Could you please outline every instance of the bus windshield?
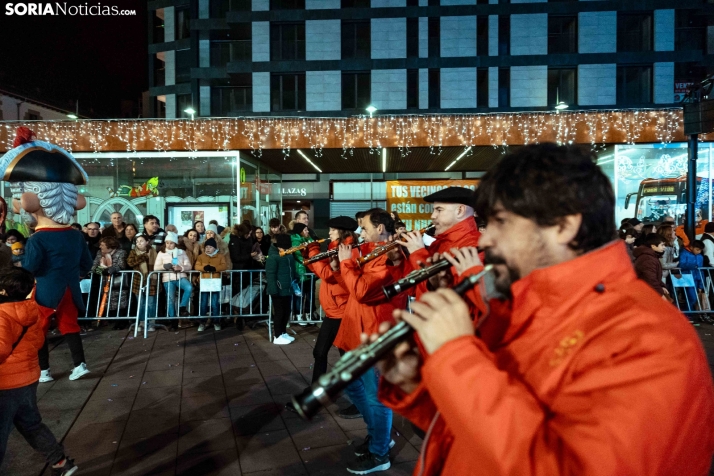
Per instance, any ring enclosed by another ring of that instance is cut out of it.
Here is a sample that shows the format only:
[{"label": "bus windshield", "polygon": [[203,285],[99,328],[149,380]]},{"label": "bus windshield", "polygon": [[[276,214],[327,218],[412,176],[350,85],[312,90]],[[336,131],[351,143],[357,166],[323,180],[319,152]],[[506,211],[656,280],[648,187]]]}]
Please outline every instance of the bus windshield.
[{"label": "bus windshield", "polygon": [[641,198],[637,212],[637,218],[644,222],[651,222],[658,223],[662,221],[665,216],[670,216],[676,219],[685,214],[686,208],[686,204],[682,203],[677,203],[677,197],[674,195],[654,195]]}]

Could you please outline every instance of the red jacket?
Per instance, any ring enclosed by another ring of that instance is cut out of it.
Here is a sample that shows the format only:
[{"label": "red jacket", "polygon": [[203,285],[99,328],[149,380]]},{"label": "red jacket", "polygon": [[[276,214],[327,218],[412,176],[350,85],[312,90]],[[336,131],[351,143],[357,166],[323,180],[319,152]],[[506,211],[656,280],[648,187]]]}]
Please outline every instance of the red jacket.
[{"label": "red jacket", "polygon": [[[349,294],[347,290],[338,280],[330,265],[330,260],[325,259],[308,265],[308,268],[322,280],[320,287],[319,295],[320,303],[327,317],[335,319],[342,319]],[[320,253],[319,245],[308,248],[308,256],[311,257]],[[327,250],[338,248],[339,241],[331,241]],[[347,245],[352,245],[352,237],[347,237],[343,243]]]},{"label": "red jacket", "polygon": [[[342,281],[349,294],[341,325],[335,340],[335,346],[346,351],[352,350],[360,345],[360,333],[376,333],[380,323],[393,320],[392,312],[396,308],[405,309],[407,297],[403,295],[397,296],[388,302],[383,292],[382,287],[403,277],[403,261],[401,266],[389,266],[387,256],[383,255],[360,268],[354,259],[345,260],[340,263],[340,270],[339,277]],[[362,253],[367,254],[378,244],[367,244],[362,247]],[[353,258],[357,256],[358,250],[354,249]]]},{"label": "red jacket", "polygon": [[[535,271],[512,285],[512,308],[491,305],[491,314],[481,328],[480,337],[466,336],[449,342],[425,359],[420,387],[407,396],[400,389],[381,381],[380,399],[425,430],[439,409],[440,414],[425,444],[425,475],[545,475],[584,474],[613,475],[707,475],[714,449],[714,391],[707,361],[698,337],[687,320],[634,275],[623,242],[616,242],[567,262]],[[480,271],[478,266],[463,275]]]},{"label": "red jacket", "polygon": [[[33,298],[25,301],[0,304],[0,390],[5,390],[23,387],[38,381],[40,374],[38,352],[44,343],[47,319],[54,311],[50,309],[39,306]],[[27,331],[14,349],[11,347],[19,340],[24,327],[28,327]]]},{"label": "red jacket", "polygon": [[[427,248],[418,250],[410,255],[408,264],[405,272],[407,273],[420,268],[419,263],[423,263],[435,253],[441,253],[449,251],[453,248],[473,247],[477,247],[481,235],[473,218],[468,218],[453,226],[443,233],[437,235],[435,241]],[[427,280],[416,286],[416,298],[428,290],[427,285]],[[452,266],[452,272],[455,276],[456,273]]]}]

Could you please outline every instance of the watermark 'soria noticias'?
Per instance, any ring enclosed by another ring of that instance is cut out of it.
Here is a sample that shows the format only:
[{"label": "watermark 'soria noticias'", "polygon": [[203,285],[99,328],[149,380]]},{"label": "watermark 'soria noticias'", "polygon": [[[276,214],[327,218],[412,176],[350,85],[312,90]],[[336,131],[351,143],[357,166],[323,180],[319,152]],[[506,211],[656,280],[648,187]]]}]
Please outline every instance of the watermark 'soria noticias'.
[{"label": "watermark 'soria noticias'", "polygon": [[136,16],[136,10],[122,10],[118,6],[106,5],[99,3],[91,5],[87,3],[79,5],[69,5],[65,2],[56,2],[52,3],[6,3],[4,12],[5,16]]}]

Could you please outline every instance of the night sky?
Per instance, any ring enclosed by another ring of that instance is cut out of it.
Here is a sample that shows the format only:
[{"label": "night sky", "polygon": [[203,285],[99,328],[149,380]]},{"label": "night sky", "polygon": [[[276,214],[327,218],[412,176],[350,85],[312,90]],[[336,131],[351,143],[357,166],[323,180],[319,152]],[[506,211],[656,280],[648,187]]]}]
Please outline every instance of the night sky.
[{"label": "night sky", "polygon": [[6,16],[7,1],[3,0],[0,15],[0,88],[22,91],[30,97],[69,109],[74,109],[75,100],[79,100],[80,114],[98,118],[120,117],[122,99],[139,101],[142,91],[148,89],[146,0],[110,0],[68,1],[66,5],[115,5],[120,9],[136,9],[137,16]]}]

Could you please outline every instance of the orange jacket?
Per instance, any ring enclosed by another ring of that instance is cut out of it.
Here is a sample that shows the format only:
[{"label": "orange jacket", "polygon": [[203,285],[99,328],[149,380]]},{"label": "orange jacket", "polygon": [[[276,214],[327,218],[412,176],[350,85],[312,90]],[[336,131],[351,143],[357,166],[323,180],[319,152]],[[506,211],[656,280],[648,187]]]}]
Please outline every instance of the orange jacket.
[{"label": "orange jacket", "polygon": [[[420,263],[426,263],[427,258],[430,258],[435,253],[441,253],[449,251],[453,248],[472,247],[477,247],[481,235],[473,218],[468,218],[453,226],[443,233],[437,235],[435,241],[427,248],[418,250],[410,255],[405,271],[407,273],[420,268]],[[428,290],[426,280],[416,286],[416,298]],[[452,274],[456,274],[452,266]]]},{"label": "orange jacket", "polygon": [[[40,374],[38,352],[44,343],[47,319],[54,311],[38,305],[34,299],[30,299],[23,301],[0,304],[0,390],[5,390],[23,387],[38,381]],[[28,327],[27,331],[14,349],[11,347],[19,340],[24,327]]]},{"label": "orange jacket", "polygon": [[587,474],[610,475],[707,475],[714,447],[714,391],[707,361],[698,337],[684,317],[635,276],[623,243],[616,242],[567,262],[535,271],[512,285],[512,308],[491,305],[491,314],[479,330],[482,338],[467,336],[450,341],[425,359],[420,387],[410,395],[382,381],[379,398],[425,430],[439,409],[440,414],[425,444],[425,475],[536,475]]},{"label": "orange jacket", "polygon": [[[682,239],[683,245],[687,248],[689,248],[690,242],[689,238],[686,234],[684,229],[684,225],[680,225],[676,227],[675,232],[676,236]],[[698,236],[704,233],[705,226],[708,222],[708,220],[702,220],[699,224],[695,229],[695,235]]]},{"label": "orange jacket", "polygon": [[[328,260],[323,260],[307,265],[309,269],[323,281],[320,287],[319,295],[320,303],[327,317],[335,319],[342,319],[349,294],[347,290],[339,281],[331,267]],[[308,256],[311,257],[320,253],[319,246],[313,246],[308,249]],[[339,245],[339,241],[333,241],[329,244],[328,249],[335,249]],[[343,243],[347,245],[352,245],[352,237],[347,237]]]},{"label": "orange jacket", "polygon": [[[354,259],[358,254],[359,250],[353,249],[353,259],[345,260],[340,263],[340,269],[339,278],[343,283],[349,294],[342,321],[334,345],[343,350],[348,351],[360,346],[360,333],[376,333],[380,323],[393,320],[392,313],[395,307],[404,309],[406,305],[406,295],[397,296],[388,302],[381,288],[386,285],[395,281],[403,276],[403,260],[400,266],[389,266],[386,254],[364,265],[361,269]],[[362,253],[367,254],[378,244],[368,244],[362,247]]]}]

